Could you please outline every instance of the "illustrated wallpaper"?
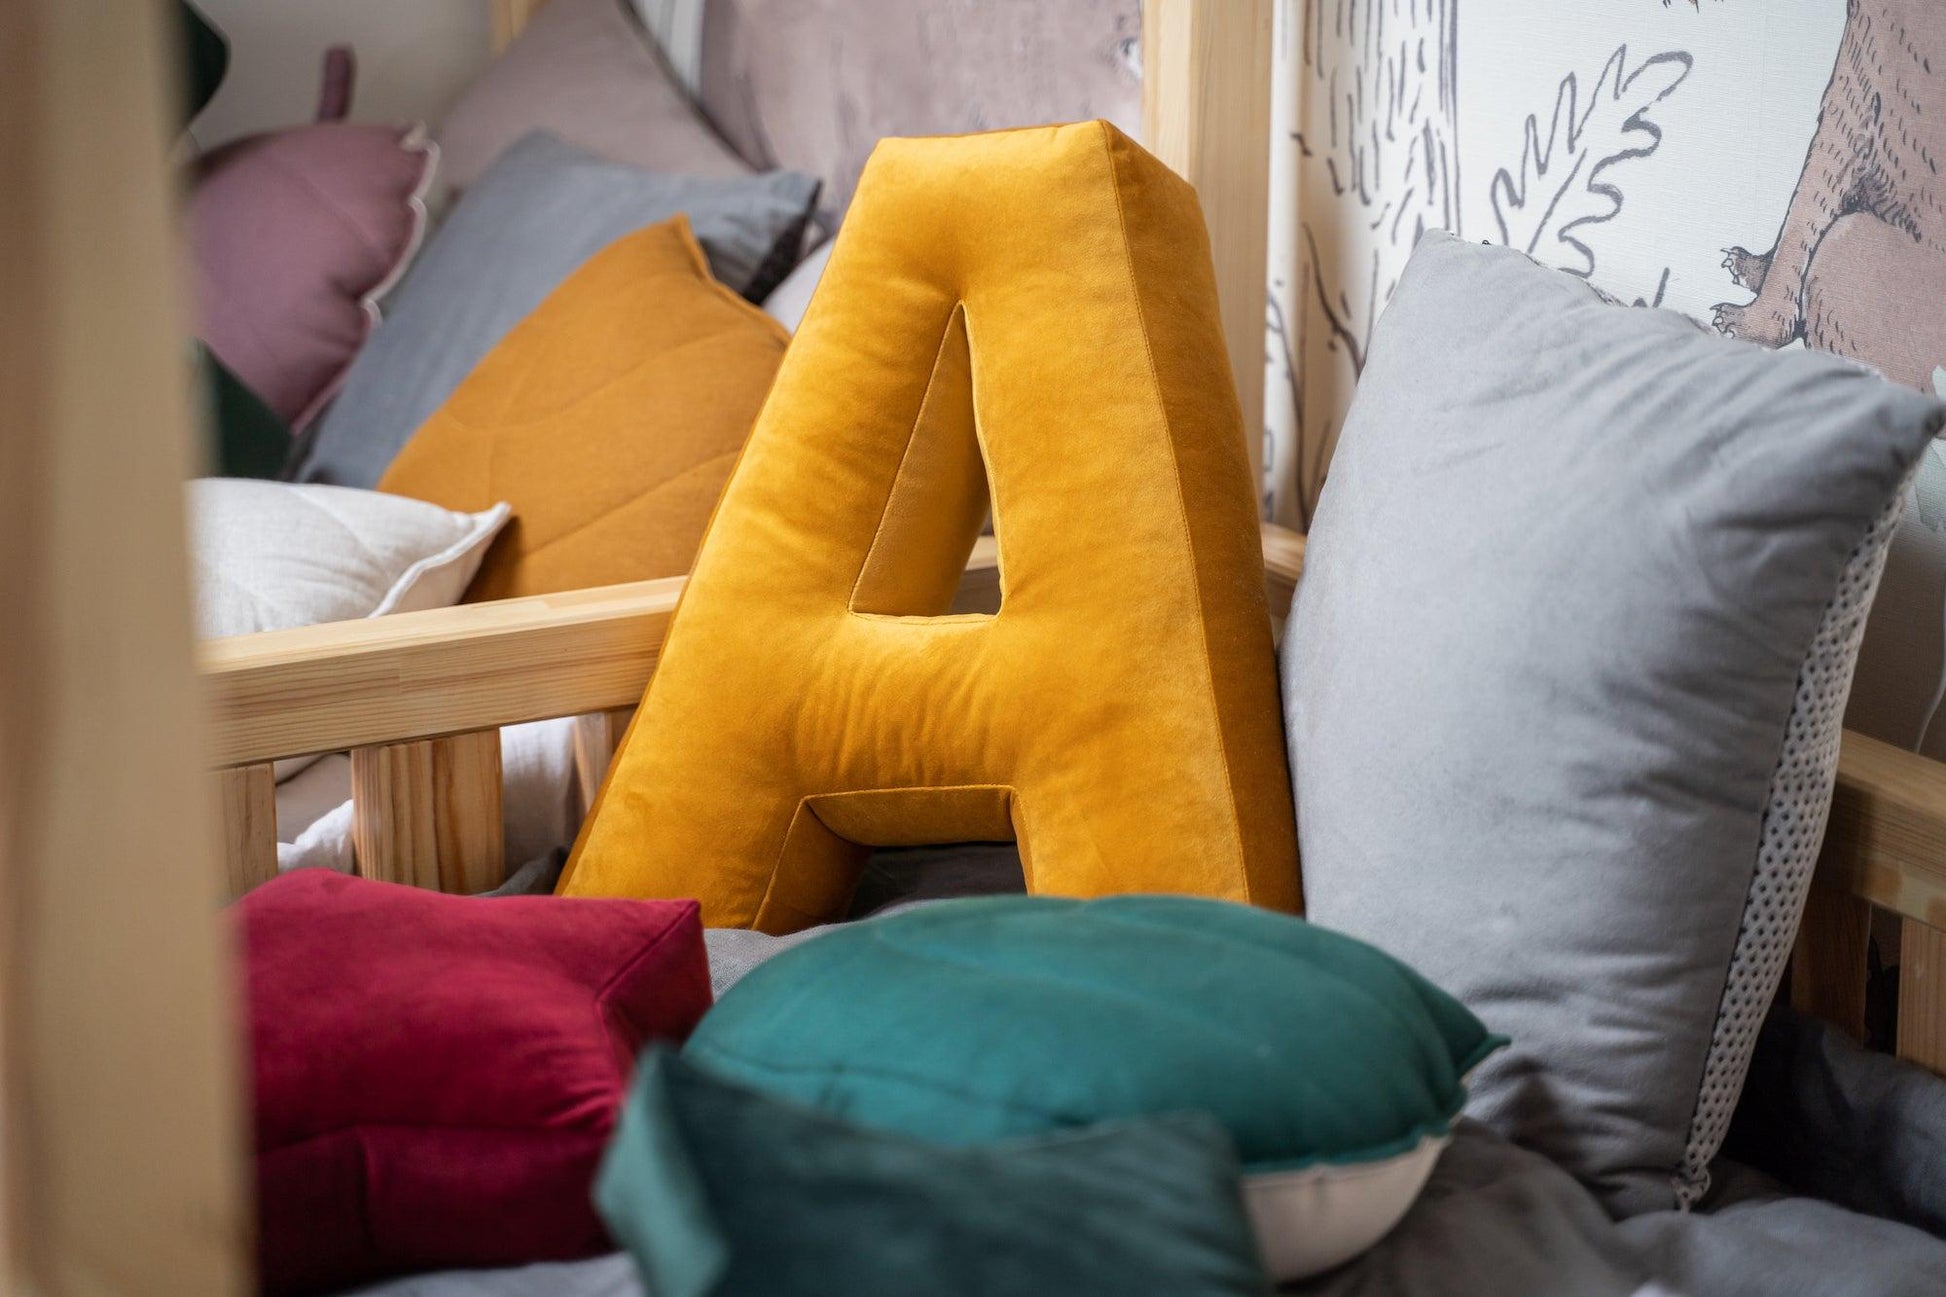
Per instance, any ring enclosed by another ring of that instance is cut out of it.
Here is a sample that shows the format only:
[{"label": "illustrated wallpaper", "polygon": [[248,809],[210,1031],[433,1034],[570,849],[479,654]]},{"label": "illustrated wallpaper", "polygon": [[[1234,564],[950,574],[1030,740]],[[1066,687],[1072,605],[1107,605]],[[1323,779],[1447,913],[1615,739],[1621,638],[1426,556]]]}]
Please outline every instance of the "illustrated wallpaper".
[{"label": "illustrated wallpaper", "polygon": [[1275,518],[1301,527],[1314,503],[1376,317],[1420,231],[1432,226],[1518,247],[1628,300],[1673,307],[1764,345],[1812,345],[1865,359],[1899,382],[1928,388],[1946,356],[1946,215],[1940,167],[1946,160],[1946,3],[1941,0],[1490,0],[1282,0],[1277,37],[1279,70],[1271,275],[1267,489]]}]

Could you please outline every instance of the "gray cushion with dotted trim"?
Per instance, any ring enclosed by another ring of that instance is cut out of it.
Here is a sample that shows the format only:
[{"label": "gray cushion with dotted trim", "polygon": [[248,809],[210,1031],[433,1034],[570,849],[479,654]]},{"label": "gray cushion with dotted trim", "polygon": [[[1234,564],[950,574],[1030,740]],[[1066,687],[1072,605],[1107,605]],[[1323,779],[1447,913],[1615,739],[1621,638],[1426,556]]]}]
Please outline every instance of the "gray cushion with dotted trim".
[{"label": "gray cushion with dotted trim", "polygon": [[1946,407],[1827,354],[1767,351],[1719,338],[1674,313],[1614,306],[1584,283],[1508,251],[1427,235],[1378,325],[1321,501],[1283,648],[1283,685],[1309,916],[1407,958],[1514,1043],[1475,1076],[1471,1112],[1569,1168],[1621,1215],[1694,1202],[1742,1085],[1756,1027],[1781,975],[1828,812],[1844,700],[1900,487],[1946,415]]}]

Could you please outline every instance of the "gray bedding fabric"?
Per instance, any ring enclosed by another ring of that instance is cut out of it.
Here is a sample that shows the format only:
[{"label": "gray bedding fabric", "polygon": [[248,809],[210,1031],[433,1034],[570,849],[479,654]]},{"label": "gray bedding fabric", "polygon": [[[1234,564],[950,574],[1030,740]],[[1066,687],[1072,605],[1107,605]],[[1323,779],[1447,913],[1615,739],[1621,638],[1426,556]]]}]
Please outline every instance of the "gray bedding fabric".
[{"label": "gray bedding fabric", "polygon": [[[1656,1212],[1615,1225],[1590,1193],[1540,1155],[1516,1147],[1475,1123],[1462,1122],[1421,1198],[1397,1229],[1370,1252],[1335,1272],[1282,1290],[1311,1297],[1785,1297],[1933,1297],[1946,1293],[1946,1243],[1910,1226],[1860,1215],[1821,1201],[1759,1193],[1711,1212]],[[414,1277],[360,1290],[359,1297],[644,1297],[627,1257],[617,1254],[582,1263]]]},{"label": "gray bedding fabric", "polygon": [[1830,1025],[1783,1009],[1771,1013],[1759,1038],[1745,1092],[1725,1149],[1727,1155],[1765,1172],[1797,1194],[1821,1198],[1852,1210],[1902,1221],[1946,1238],[1946,1084],[1928,1073],[1864,1049]]},{"label": "gray bedding fabric", "polygon": [[[1946,1236],[1946,1205],[1946,1083],[1882,1055],[1869,1054],[1821,1024],[1779,1011],[1762,1033],[1730,1149],[1743,1163],[1720,1159],[1712,1169],[1715,1187],[1699,1212],[1650,1212],[1617,1225],[1588,1190],[1540,1154],[1517,1147],[1478,1124],[1463,1120],[1416,1206],[1381,1244],[1338,1271],[1282,1290],[1311,1297],[1924,1297],[1946,1297]],[[877,852],[851,911],[858,918],[950,896],[1021,890],[1018,858],[1010,844]],[[584,1262],[410,1277],[359,1290],[356,1297],[645,1297],[628,1257],[620,1253]],[[785,937],[722,929],[707,932],[713,982],[719,995],[762,961],[824,930]]]}]

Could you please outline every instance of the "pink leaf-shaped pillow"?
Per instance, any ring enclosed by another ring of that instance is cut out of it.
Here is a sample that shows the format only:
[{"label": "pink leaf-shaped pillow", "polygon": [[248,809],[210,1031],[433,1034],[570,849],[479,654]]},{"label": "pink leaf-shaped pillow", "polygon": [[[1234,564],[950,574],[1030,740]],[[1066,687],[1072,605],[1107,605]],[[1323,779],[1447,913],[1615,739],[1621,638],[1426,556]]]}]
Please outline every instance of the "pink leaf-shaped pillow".
[{"label": "pink leaf-shaped pillow", "polygon": [[200,160],[186,218],[199,311],[198,333],[223,363],[297,431],[330,399],[352,359],[378,320],[378,300],[402,274],[419,246],[426,219],[423,197],[437,164],[437,149],[419,126],[376,126],[331,121],[244,138],[214,150]]}]

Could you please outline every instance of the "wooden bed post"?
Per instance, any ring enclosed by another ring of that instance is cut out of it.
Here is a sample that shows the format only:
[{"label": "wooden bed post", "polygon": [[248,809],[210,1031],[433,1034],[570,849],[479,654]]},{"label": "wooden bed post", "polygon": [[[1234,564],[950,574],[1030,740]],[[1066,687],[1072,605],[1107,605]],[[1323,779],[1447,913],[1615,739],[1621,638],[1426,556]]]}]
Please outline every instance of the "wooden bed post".
[{"label": "wooden bed post", "polygon": [[0,664],[0,1292],[231,1297],[249,1288],[232,986],[216,914],[222,892],[200,689],[193,674],[181,484],[190,456],[187,337],[172,284],[179,248],[169,227],[167,9],[151,0],[5,0],[0,5],[0,235],[10,259],[0,318],[0,597],[8,623]]},{"label": "wooden bed post", "polygon": [[505,50],[545,0],[490,0],[489,18],[492,47],[496,53]]},{"label": "wooden bed post", "polygon": [[1144,131],[1150,150],[1196,186],[1209,230],[1230,357],[1243,414],[1247,450],[1258,495],[1262,499],[1267,238],[1268,233],[1273,0],[1144,0]]}]

